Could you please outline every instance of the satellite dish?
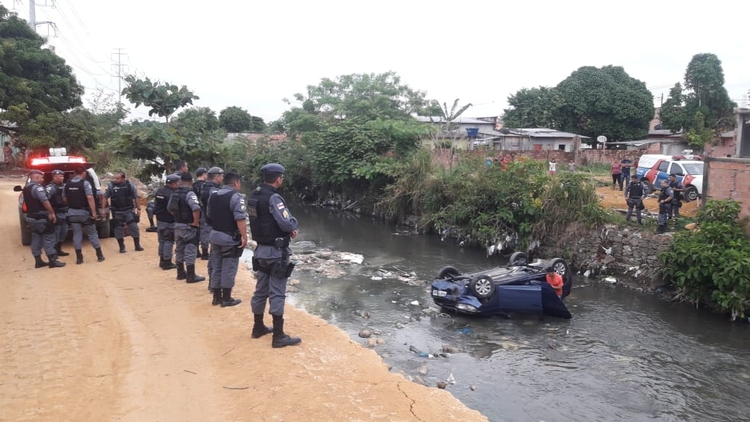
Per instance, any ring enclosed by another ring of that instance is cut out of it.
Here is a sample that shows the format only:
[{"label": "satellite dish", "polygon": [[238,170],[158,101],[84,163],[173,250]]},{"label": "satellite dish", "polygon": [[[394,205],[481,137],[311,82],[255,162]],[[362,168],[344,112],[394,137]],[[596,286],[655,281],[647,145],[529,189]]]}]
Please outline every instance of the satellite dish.
[{"label": "satellite dish", "polygon": [[597,137],[597,141],[601,143],[606,143],[607,141],[607,137],[602,135],[601,135]]}]

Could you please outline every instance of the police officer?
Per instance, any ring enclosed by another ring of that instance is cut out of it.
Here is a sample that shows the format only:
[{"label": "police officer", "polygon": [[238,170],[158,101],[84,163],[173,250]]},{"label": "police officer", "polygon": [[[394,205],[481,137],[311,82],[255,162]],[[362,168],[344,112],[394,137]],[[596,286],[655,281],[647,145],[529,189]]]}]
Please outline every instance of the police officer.
[{"label": "police officer", "polygon": [[[27,211],[25,220],[31,232],[32,237],[31,248],[35,261],[35,268],[47,266],[51,268],[64,267],[65,263],[57,261],[55,225],[57,218],[53,207],[49,200],[46,189],[42,185],[44,178],[43,172],[36,170],[31,170],[29,174],[29,181],[22,192]],[[50,262],[44,262],[41,257],[42,247]]]},{"label": "police officer", "polygon": [[[209,242],[208,238],[210,233],[206,229],[206,223],[205,218],[206,214],[203,206],[201,203],[200,240],[200,245],[201,251],[200,256],[202,260],[209,260],[209,255],[208,248]],[[192,189],[200,201],[202,187],[205,183],[207,178],[207,169],[203,167],[199,167],[196,171],[195,178]]]},{"label": "police officer", "polygon": [[[209,283],[213,293],[212,305],[220,305],[224,307],[237,306],[242,300],[232,298],[231,293],[234,286],[240,258],[247,243],[247,233],[245,205],[242,197],[239,193],[241,185],[241,179],[239,175],[234,173],[227,173],[224,177],[224,186],[209,198],[207,210],[213,223],[212,230],[210,235],[211,245],[211,262],[213,262],[212,275]],[[262,334],[270,333],[270,328]]]},{"label": "police officer", "polygon": [[251,307],[254,315],[253,338],[257,338],[268,332],[262,321],[267,299],[269,303],[269,311],[273,319],[273,332],[272,347],[277,348],[299,344],[302,339],[286,335],[283,330],[284,322],[283,318],[287,280],[295,266],[289,262],[289,241],[296,237],[298,222],[290,213],[283,199],[277,191],[284,181],[284,167],[279,164],[272,163],[261,167],[262,182],[253,193],[248,202],[248,207],[252,236],[258,245],[254,253],[253,264],[257,280],[255,292],[251,301]]},{"label": "police officer", "polygon": [[680,213],[679,211],[682,205],[682,200],[683,198],[682,193],[686,190],[682,183],[677,180],[677,174],[670,174],[669,179],[669,184],[670,188],[672,188],[674,195],[672,202],[671,210],[668,216],[670,220],[674,214],[675,217],[680,217]]},{"label": "police officer", "polygon": [[666,232],[668,216],[671,211],[671,207],[674,196],[673,190],[669,186],[669,182],[666,180],[661,180],[661,190],[658,198],[659,208],[657,234],[662,234]]},{"label": "police officer", "polygon": [[[201,193],[199,197],[201,204],[202,215],[205,215],[205,226],[202,225],[201,230],[201,236],[204,237],[204,228],[206,237],[210,236],[211,228],[211,220],[207,213],[207,209],[208,201],[211,195],[219,190],[223,182],[224,172],[220,167],[211,167],[207,173],[207,179],[201,189]],[[213,271],[213,264],[210,254],[207,267],[209,276],[209,285],[208,289],[211,290],[211,279]]]},{"label": "police officer", "polygon": [[115,226],[114,233],[118,243],[120,253],[125,253],[124,234],[123,224],[126,224],[133,239],[135,251],[144,251],[140,244],[138,221],[140,217],[141,209],[138,199],[138,193],[134,185],[128,181],[124,172],[119,171],[115,173],[114,180],[110,182],[105,192],[105,198],[109,199],[110,205],[112,209],[115,222]]},{"label": "police officer", "polygon": [[174,229],[176,244],[176,250],[177,280],[185,280],[189,283],[204,281],[206,277],[196,276],[195,271],[195,262],[197,255],[197,246],[199,242],[200,216],[200,206],[199,201],[192,189],[193,179],[191,173],[183,173],[180,177],[183,184],[172,195],[168,204],[168,209],[173,215],[175,219]]},{"label": "police officer", "polygon": [[155,214],[157,221],[158,249],[158,253],[160,260],[159,267],[164,270],[171,270],[178,267],[172,263],[172,258],[175,240],[174,227],[175,220],[173,215],[168,210],[168,204],[171,197],[175,190],[179,187],[180,177],[174,174],[166,177],[166,182],[164,186],[157,190],[154,201],[155,205]]},{"label": "police officer", "polygon": [[158,232],[158,227],[154,224],[155,212],[155,206],[156,208],[155,199],[148,202],[146,208],[147,216],[150,226],[146,230],[146,232]]},{"label": "police officer", "polygon": [[175,166],[175,174],[179,176],[183,174],[188,173],[188,167],[187,162],[183,161],[176,161]]},{"label": "police officer", "polygon": [[642,199],[643,197],[643,186],[637,179],[637,175],[632,175],[628,184],[625,190],[625,196],[628,208],[626,216],[626,221],[630,221],[633,210],[635,207],[637,222],[642,225],[642,214],[641,212],[644,207]]},{"label": "police officer", "polygon": [[60,170],[52,170],[52,181],[46,187],[47,195],[56,215],[55,231],[56,237],[56,254],[59,256],[67,256],[70,254],[63,251],[61,248],[67,237],[68,231],[68,226],[66,219],[68,207],[63,203],[64,176],[64,172]]},{"label": "police officer", "polygon": [[85,229],[90,242],[95,249],[98,261],[101,262],[105,260],[101,250],[101,245],[99,240],[96,226],[93,219],[97,217],[97,212],[93,189],[89,181],[85,179],[86,173],[86,169],[82,166],[74,168],[74,177],[66,183],[63,192],[63,199],[68,206],[68,221],[73,231],[73,241],[76,254],[76,264],[83,264],[82,245],[83,229]]}]

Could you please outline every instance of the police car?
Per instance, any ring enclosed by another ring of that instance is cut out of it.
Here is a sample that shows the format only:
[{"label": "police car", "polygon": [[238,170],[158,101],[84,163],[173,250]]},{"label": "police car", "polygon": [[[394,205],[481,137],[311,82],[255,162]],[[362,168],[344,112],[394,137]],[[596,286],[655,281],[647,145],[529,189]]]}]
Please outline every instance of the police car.
[{"label": "police car", "polygon": [[679,182],[687,189],[682,196],[688,202],[697,200],[702,195],[703,189],[703,175],[704,163],[700,156],[692,155],[690,150],[685,150],[683,154],[674,156],[658,154],[653,154],[643,155],[639,160],[635,175],[642,183],[644,187],[644,192],[647,194],[654,190],[659,190],[661,185],[661,180],[668,180],[670,174],[675,174]]},{"label": "police car", "polygon": [[[101,209],[101,204],[106,204],[101,184],[97,175],[93,168],[94,164],[86,161],[85,157],[79,156],[68,156],[65,148],[49,148],[49,156],[31,158],[29,168],[42,171],[44,174],[44,185],[52,181],[52,170],[60,170],[64,172],[66,182],[73,177],[73,169],[79,166],[83,166],[87,169],[86,178],[91,184],[95,194],[94,198],[97,209]],[[27,208],[24,202],[23,192],[19,196],[19,217],[22,245],[27,246],[31,244],[31,233],[25,222]],[[100,239],[109,237],[110,233],[109,210],[105,208],[104,219],[100,220],[96,220],[97,231]],[[14,191],[18,192],[22,192],[23,186],[18,185],[14,187]],[[30,182],[27,178],[26,183]]]}]

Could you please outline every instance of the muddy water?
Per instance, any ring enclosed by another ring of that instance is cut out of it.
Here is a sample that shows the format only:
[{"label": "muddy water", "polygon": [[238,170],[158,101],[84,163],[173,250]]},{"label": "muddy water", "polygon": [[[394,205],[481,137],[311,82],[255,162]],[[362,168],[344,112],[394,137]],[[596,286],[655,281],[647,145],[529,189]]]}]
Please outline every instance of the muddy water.
[{"label": "muddy water", "polygon": [[[720,317],[614,286],[579,280],[567,302],[574,316],[570,321],[532,317],[494,318],[429,318],[421,311],[433,304],[425,284],[414,287],[393,279],[371,280],[378,269],[384,268],[416,273],[418,279],[430,280],[441,265],[453,265],[465,272],[502,264],[502,258],[487,258],[483,251],[464,249],[432,237],[398,235],[395,228],[381,222],[325,210],[299,207],[292,208],[302,225],[298,241],[311,241],[322,247],[364,255],[364,264],[348,266],[346,275],[330,280],[311,271],[299,271],[293,277],[302,281],[290,299],[294,304],[335,324],[350,333],[354,341],[365,342],[356,335],[363,328],[381,331],[384,343],[374,348],[393,369],[428,385],[449,379],[448,390],[470,407],[480,411],[493,421],[729,421],[750,420],[750,324],[730,324]],[[447,357],[421,357],[410,350],[410,346],[423,353],[438,354],[444,344],[459,350]]]}]

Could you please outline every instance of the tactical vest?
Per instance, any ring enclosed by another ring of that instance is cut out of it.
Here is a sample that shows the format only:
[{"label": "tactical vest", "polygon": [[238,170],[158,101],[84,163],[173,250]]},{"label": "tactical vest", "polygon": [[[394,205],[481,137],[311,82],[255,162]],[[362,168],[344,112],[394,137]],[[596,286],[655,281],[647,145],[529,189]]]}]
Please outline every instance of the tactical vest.
[{"label": "tactical vest", "polygon": [[154,213],[157,219],[157,221],[161,221],[167,223],[174,223],[175,221],[174,216],[167,210],[168,203],[174,191],[172,188],[165,186],[158,189],[155,195],[154,206]]},{"label": "tactical vest", "polygon": [[213,191],[217,191],[220,187],[215,182],[211,181],[207,181],[202,184],[199,196],[199,198],[201,205],[204,209],[207,207],[209,198],[212,192]]},{"label": "tactical vest", "polygon": [[232,235],[238,230],[237,222],[236,222],[233,211],[230,207],[231,201],[236,192],[232,191],[226,191],[222,194],[216,193],[210,196],[211,213],[212,229]]},{"label": "tactical vest", "polygon": [[252,238],[259,244],[273,246],[275,245],[275,239],[281,237],[289,237],[290,233],[287,233],[281,230],[269,210],[270,197],[277,191],[267,184],[261,184],[253,193],[248,203],[248,207],[247,211],[250,218],[250,223]]},{"label": "tactical vest", "polygon": [[55,188],[54,195],[49,195],[49,190],[47,190],[49,201],[56,213],[65,213],[68,208],[63,201],[63,193],[64,185],[49,184],[47,188]]},{"label": "tactical vest", "polygon": [[662,190],[661,188],[660,194],[658,198],[661,202],[661,200],[665,200],[669,198],[668,189],[669,188],[663,188]]},{"label": "tactical vest", "polygon": [[65,195],[67,199],[69,208],[74,209],[88,209],[89,206],[84,187],[85,179],[81,179],[76,182],[69,181],[65,185]]},{"label": "tactical vest", "polygon": [[27,215],[37,214],[41,212],[46,212],[42,202],[34,197],[33,190],[40,185],[35,182],[30,182],[24,187],[23,191],[24,202],[26,205],[27,211]]},{"label": "tactical vest", "polygon": [[182,186],[172,193],[169,203],[173,205],[168,209],[173,215],[176,223],[193,224],[193,212],[187,202],[187,193],[191,190],[189,188]]},{"label": "tactical vest", "polygon": [[194,182],[192,189],[193,191],[199,199],[200,201],[202,186],[207,182],[199,179]]},{"label": "tactical vest", "polygon": [[134,205],[133,201],[134,197],[131,185],[129,181],[125,181],[123,185],[112,184],[112,195],[110,199],[112,207],[116,211],[128,211],[133,209]]},{"label": "tactical vest", "polygon": [[682,193],[675,190],[674,189],[677,188],[679,184],[679,183],[676,179],[674,182],[670,182],[670,187],[673,188],[673,190],[674,200],[681,200],[682,198]]},{"label": "tactical vest", "polygon": [[643,194],[643,187],[641,183],[639,182],[631,182],[629,189],[629,198],[642,198]]}]

